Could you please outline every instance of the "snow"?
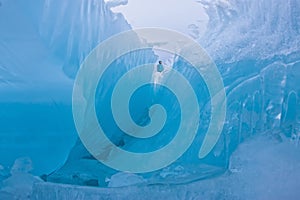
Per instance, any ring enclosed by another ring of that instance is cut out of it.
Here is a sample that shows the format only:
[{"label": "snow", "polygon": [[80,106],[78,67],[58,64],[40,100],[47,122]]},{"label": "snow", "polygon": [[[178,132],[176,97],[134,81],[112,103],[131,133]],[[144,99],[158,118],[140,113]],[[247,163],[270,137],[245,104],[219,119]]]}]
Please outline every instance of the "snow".
[{"label": "snow", "polygon": [[121,187],[133,185],[142,184],[145,182],[144,178],[135,174],[123,172],[120,172],[115,174],[109,179],[107,179],[108,185],[108,187]]},{"label": "snow", "polygon": [[116,6],[125,5],[128,3],[128,0],[104,0],[104,1],[109,8],[118,7]]},{"label": "snow", "polygon": [[[146,185],[142,178],[135,175],[123,173],[117,174],[111,180],[117,188],[106,188],[88,187],[58,184],[48,183],[40,183],[34,185],[33,199],[79,199],[151,199],[222,199],[226,200],[233,199],[298,199],[300,194],[298,189],[300,177],[299,169],[300,165],[300,158],[299,156],[300,150],[287,139],[283,140],[284,136],[279,132],[267,133],[250,138],[239,146],[237,150],[233,153],[228,171],[223,175],[216,177],[181,185],[167,184],[156,184]],[[135,185],[124,187],[130,182]],[[140,180],[138,185],[136,180]],[[162,173],[163,176],[167,175]]]},{"label": "snow", "polygon": [[20,199],[24,200],[32,198],[31,197],[33,184],[38,182],[42,182],[42,181],[39,177],[31,175],[29,172],[32,170],[32,163],[31,159],[27,157],[22,157],[24,158],[19,158],[15,160],[15,162],[10,171],[10,176],[4,180],[3,180],[1,184],[0,195],[0,199]]}]

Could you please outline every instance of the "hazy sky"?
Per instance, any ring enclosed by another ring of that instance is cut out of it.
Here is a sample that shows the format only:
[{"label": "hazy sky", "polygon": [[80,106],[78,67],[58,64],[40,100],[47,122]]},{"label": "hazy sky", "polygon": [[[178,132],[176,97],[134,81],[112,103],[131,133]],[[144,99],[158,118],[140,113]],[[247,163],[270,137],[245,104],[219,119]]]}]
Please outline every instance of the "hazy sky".
[{"label": "hazy sky", "polygon": [[[128,22],[133,28],[150,27],[160,27],[175,30],[194,37],[195,39],[200,33],[200,35],[205,31],[208,19],[208,17],[205,12],[201,4],[196,2],[195,0],[104,0],[112,6],[117,6],[110,9],[114,12],[118,12],[122,13]],[[154,53],[159,56],[159,60],[162,60],[164,64],[168,65],[172,65],[173,61],[174,55],[164,52],[154,50]]]},{"label": "hazy sky", "polygon": [[[189,25],[194,24],[199,27],[200,34],[204,31],[208,18],[204,11],[202,6],[194,0],[128,0],[128,4],[112,8],[112,11],[117,12],[121,12],[125,17],[127,21],[131,24],[133,28],[142,27],[163,27],[176,30],[185,33],[189,33],[188,29]],[[106,0],[109,1],[121,1],[126,2],[126,0]]]}]

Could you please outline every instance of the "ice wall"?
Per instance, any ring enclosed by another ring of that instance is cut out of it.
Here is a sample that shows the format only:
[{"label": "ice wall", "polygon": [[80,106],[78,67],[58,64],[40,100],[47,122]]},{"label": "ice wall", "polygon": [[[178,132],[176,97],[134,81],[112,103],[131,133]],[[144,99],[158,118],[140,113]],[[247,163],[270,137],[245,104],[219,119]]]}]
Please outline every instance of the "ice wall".
[{"label": "ice wall", "polygon": [[[204,35],[193,36],[209,53],[215,61],[223,77],[228,99],[227,119],[222,136],[212,152],[203,160],[198,161],[195,152],[199,149],[199,144],[193,144],[189,151],[173,165],[164,170],[176,177],[175,173],[190,173],[189,169],[196,167],[206,172],[203,174],[199,173],[193,176],[202,178],[220,171],[211,166],[227,167],[229,163],[229,157],[239,144],[255,134],[278,129],[283,129],[288,137],[298,138],[299,110],[299,57],[299,25],[297,20],[300,15],[294,10],[300,7],[296,1],[246,1],[242,3],[238,1],[198,1],[205,7],[209,20],[207,30]],[[117,172],[105,167],[92,158],[80,143],[72,151],[68,161],[62,169],[48,178],[53,181],[73,183],[86,185],[89,180],[100,180],[95,184],[105,185],[104,179]],[[201,121],[208,122],[209,116],[205,115],[205,105]],[[183,60],[178,59],[173,66],[179,66],[185,64]],[[176,172],[176,166],[184,166],[181,172]],[[138,150],[150,150],[142,144]],[[202,164],[209,164],[208,170],[203,170]],[[195,140],[202,141],[203,135],[199,134]],[[117,137],[115,143],[122,144],[123,140]],[[202,103],[210,104],[205,97]],[[152,177],[157,175],[149,174],[145,176]],[[72,172],[76,171],[74,180]],[[158,145],[156,140],[152,145]],[[133,150],[135,145],[129,145]],[[87,174],[88,169],[93,169]],[[125,58],[124,62],[129,63]],[[170,178],[170,182],[175,181]]]},{"label": "ice wall", "polygon": [[[203,0],[199,1],[204,7],[209,17],[209,21],[206,34],[195,37],[206,49],[216,62],[223,76],[227,91],[228,105],[228,121],[225,127],[224,131],[230,139],[230,149],[246,137],[261,131],[281,128],[285,130],[287,135],[297,135],[299,124],[299,95],[300,37],[299,23],[300,15],[298,11],[300,7],[299,2],[294,0],[284,1],[277,1],[273,0],[263,1],[208,1]],[[293,114],[286,114],[292,110]]]},{"label": "ice wall", "polygon": [[[59,168],[55,173],[48,177],[48,181],[97,186],[107,184],[104,179],[117,172],[104,166],[92,157],[82,145],[79,140],[68,157],[69,151],[77,138],[72,119],[71,106],[71,96],[73,80],[81,62],[96,45],[108,37],[121,31],[130,29],[130,25],[124,20],[122,15],[112,13],[102,0],[49,1],[45,0],[30,2],[13,0],[2,1],[0,9],[0,50],[1,54],[0,65],[0,105],[1,109],[0,114],[1,125],[0,130],[0,164],[9,166],[17,156],[31,156],[37,173],[48,173],[54,169]],[[193,35],[214,59],[223,77],[228,99],[227,119],[222,136],[214,149],[206,159],[198,161],[194,154],[200,147],[196,144],[177,162],[157,175],[149,174],[161,181],[166,173],[171,175],[173,183],[177,176],[190,173],[195,168],[203,172],[194,176],[203,178],[221,172],[220,168],[228,167],[229,157],[239,144],[252,135],[274,129],[282,129],[288,137],[299,141],[299,115],[300,67],[299,36],[300,6],[297,0],[244,1],[232,0],[228,1],[218,0],[212,1],[200,0],[210,18],[205,35]],[[117,65],[134,65],[146,62],[156,62],[156,57],[150,52],[138,52],[131,57],[118,60]],[[204,115],[202,121],[206,123],[209,116]],[[183,61],[178,59],[175,65],[180,65]],[[203,99],[203,104],[209,104],[208,99]],[[124,142],[116,137],[114,142]],[[111,82],[105,82],[104,86],[109,86]],[[202,136],[195,139],[200,142]]]},{"label": "ice wall", "polygon": [[73,79],[83,59],[99,42],[118,32],[130,29],[128,24],[121,15],[113,14],[106,6],[102,0],[74,1],[55,1],[41,0],[35,1],[3,0],[0,5],[0,50],[1,54],[0,61],[0,164],[6,167],[12,166],[14,160],[19,157],[28,156],[33,160],[34,172],[38,174],[49,173],[63,164],[70,150],[75,143],[77,136],[72,118],[71,103],[73,83]]}]

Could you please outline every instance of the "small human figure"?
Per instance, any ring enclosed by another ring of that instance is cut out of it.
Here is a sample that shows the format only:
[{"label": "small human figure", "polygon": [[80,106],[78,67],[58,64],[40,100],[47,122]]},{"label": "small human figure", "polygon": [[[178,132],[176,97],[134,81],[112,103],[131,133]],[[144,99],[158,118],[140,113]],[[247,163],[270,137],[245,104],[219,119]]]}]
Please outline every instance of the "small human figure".
[{"label": "small human figure", "polygon": [[162,72],[164,69],[163,64],[162,66],[162,61],[159,61],[157,66],[157,70],[158,72]]}]

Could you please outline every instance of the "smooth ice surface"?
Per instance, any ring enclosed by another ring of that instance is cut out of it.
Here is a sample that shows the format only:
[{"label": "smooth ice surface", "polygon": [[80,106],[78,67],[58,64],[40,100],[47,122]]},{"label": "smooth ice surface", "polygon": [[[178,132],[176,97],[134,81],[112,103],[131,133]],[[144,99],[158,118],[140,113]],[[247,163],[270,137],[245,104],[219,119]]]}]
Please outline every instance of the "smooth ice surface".
[{"label": "smooth ice surface", "polygon": [[34,173],[39,174],[51,172],[63,164],[71,148],[75,143],[77,136],[73,123],[71,107],[73,80],[76,72],[80,64],[89,51],[101,41],[113,34],[130,28],[128,24],[123,20],[122,16],[113,14],[107,9],[102,1],[78,1],[74,2],[68,1],[21,1],[15,0],[9,1],[3,0],[0,7],[0,50],[1,54],[0,63],[0,145],[0,163],[5,166],[11,166],[17,157],[28,156],[33,160]]}]

